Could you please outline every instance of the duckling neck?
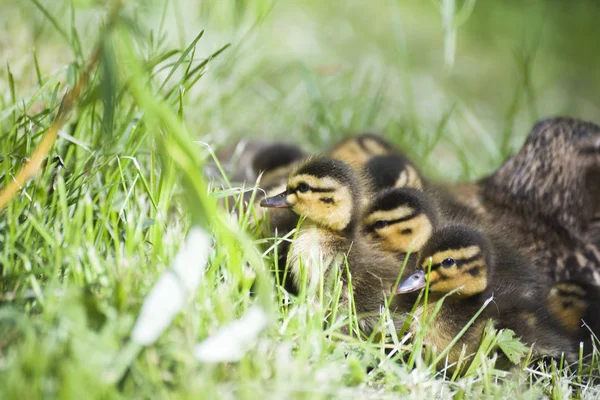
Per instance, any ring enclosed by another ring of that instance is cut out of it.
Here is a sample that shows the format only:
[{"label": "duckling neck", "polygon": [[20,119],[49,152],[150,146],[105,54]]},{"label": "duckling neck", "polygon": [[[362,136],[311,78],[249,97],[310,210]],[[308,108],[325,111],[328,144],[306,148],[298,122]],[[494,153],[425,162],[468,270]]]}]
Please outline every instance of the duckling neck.
[{"label": "duckling neck", "polygon": [[352,216],[346,226],[341,228],[335,227],[321,223],[316,222],[311,220],[306,220],[302,225],[301,230],[317,229],[321,231],[330,235],[334,235],[349,240],[354,240],[356,236],[356,217]]}]

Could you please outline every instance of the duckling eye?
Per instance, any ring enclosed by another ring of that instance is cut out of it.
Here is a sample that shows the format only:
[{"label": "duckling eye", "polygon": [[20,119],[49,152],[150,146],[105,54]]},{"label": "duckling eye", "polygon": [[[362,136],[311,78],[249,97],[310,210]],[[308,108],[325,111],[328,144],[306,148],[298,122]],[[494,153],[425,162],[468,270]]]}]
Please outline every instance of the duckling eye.
[{"label": "duckling eye", "polygon": [[454,259],[452,258],[445,258],[440,264],[441,266],[445,268],[449,268],[455,265],[456,263]]},{"label": "duckling eye", "polygon": [[296,188],[297,191],[304,193],[309,191],[310,189],[309,185],[305,183],[300,183]]},{"label": "duckling eye", "polygon": [[373,225],[373,228],[376,229],[381,229],[388,226],[389,225],[388,221],[381,220],[377,220]]}]

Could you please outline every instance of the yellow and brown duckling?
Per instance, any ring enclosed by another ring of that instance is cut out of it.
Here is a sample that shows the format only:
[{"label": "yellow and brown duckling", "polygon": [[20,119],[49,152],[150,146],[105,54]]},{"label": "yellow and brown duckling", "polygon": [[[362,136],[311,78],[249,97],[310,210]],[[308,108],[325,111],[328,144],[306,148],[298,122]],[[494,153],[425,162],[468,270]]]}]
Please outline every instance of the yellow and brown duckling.
[{"label": "yellow and brown duckling", "polygon": [[547,304],[550,310],[566,329],[577,347],[579,347],[579,343],[583,343],[583,355],[590,355],[594,347],[594,342],[598,343],[598,339],[600,339],[600,288],[585,282],[573,281],[561,281],[553,284],[547,298]]},{"label": "yellow and brown duckling", "polygon": [[521,150],[509,159],[492,175],[472,184],[463,184],[450,188],[457,199],[490,220],[502,219],[506,224],[512,226],[515,235],[519,237],[519,247],[530,253],[537,263],[554,281],[577,279],[600,285],[600,127],[592,123],[569,118],[558,118],[543,119],[534,126]]},{"label": "yellow and brown duckling", "polygon": [[[467,350],[466,354],[474,353],[480,344],[487,321],[492,318],[496,328],[510,328],[527,344],[534,345],[535,354],[547,356],[559,356],[564,352],[570,360],[576,358],[572,343],[568,339],[561,325],[548,309],[539,303],[539,299],[545,297],[548,291],[548,284],[546,278],[535,273],[526,260],[509,244],[493,233],[487,235],[474,228],[462,225],[448,225],[436,231],[420,252],[417,266],[418,270],[399,284],[396,292],[399,296],[429,287],[429,302],[435,302],[446,296],[443,305],[424,335],[424,343],[440,352],[446,348],[482,307],[492,295],[495,301],[488,304],[479,317],[448,353],[448,363],[458,362],[463,345]],[[423,307],[419,305],[410,329],[414,334],[419,330]],[[429,315],[435,306],[430,303],[427,309]],[[428,275],[429,263],[431,269]]]},{"label": "yellow and brown duckling", "polygon": [[[397,280],[401,267],[396,259],[371,247],[358,233],[363,184],[351,166],[341,161],[325,157],[313,157],[301,163],[290,175],[286,190],[278,195],[263,200],[260,206],[275,208],[288,208],[301,217],[303,221],[288,254],[289,273],[297,290],[300,288],[304,272],[308,284],[314,285],[321,279],[327,279],[334,266],[349,267],[355,304],[358,314],[370,316],[361,319],[361,327],[365,333],[369,333],[378,317],[379,312],[384,300],[392,294],[392,287]],[[403,299],[399,298],[391,307],[402,313],[411,306]],[[349,283],[345,270],[342,275],[343,284]],[[399,325],[403,324],[403,319],[399,319]],[[373,321],[373,313],[377,315]]]},{"label": "yellow and brown duckling", "polygon": [[407,252],[417,253],[430,238],[435,228],[445,221],[459,222],[465,224],[478,222],[477,216],[467,207],[456,202],[442,190],[430,185],[423,190],[408,188],[399,188],[385,190],[375,196],[366,209],[363,216],[363,232],[370,241],[379,246],[382,250],[394,253],[402,260]]},{"label": "yellow and brown duckling", "polygon": [[409,188],[398,188],[384,191],[375,197],[364,212],[363,217],[362,229],[366,237],[384,251],[393,253],[402,261],[407,253],[416,254],[430,238],[434,229],[438,225],[439,215],[436,205],[423,191]]}]

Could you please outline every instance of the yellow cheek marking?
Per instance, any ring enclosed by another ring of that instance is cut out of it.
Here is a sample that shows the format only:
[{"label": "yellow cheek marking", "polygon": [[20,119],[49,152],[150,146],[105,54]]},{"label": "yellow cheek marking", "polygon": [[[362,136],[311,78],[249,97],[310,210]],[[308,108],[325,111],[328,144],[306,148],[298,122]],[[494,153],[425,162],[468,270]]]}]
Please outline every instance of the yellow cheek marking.
[{"label": "yellow cheek marking", "polygon": [[449,292],[456,289],[461,288],[458,293],[461,295],[469,296],[483,292],[487,286],[486,272],[482,272],[481,276],[474,277],[463,274],[457,276],[451,279],[447,280],[430,283],[430,290],[434,292],[448,293]]},{"label": "yellow cheek marking", "polygon": [[328,226],[336,230],[341,230],[345,228],[351,220],[353,208],[351,194],[348,188],[344,187],[335,192],[333,196],[334,200],[334,204],[326,204],[319,201],[320,213],[323,215],[315,221],[323,221]]},{"label": "yellow cheek marking", "polygon": [[[475,246],[471,246],[459,249],[451,249],[436,253],[432,257],[432,265],[438,264],[442,261],[447,258],[453,258],[457,260],[466,259],[473,257],[478,254],[481,250],[479,246],[473,245]],[[425,259],[422,264],[422,266],[425,270],[429,264],[429,260]]]},{"label": "yellow cheek marking", "polygon": [[286,202],[291,205],[293,205],[297,202],[298,198],[296,194],[294,193],[286,196]]},{"label": "yellow cheek marking", "polygon": [[408,175],[407,170],[403,170],[400,174],[396,182],[395,181],[394,187],[399,188],[401,188],[407,186],[408,180]]},{"label": "yellow cheek marking", "polygon": [[417,189],[422,189],[423,187],[421,179],[419,175],[415,169],[412,166],[408,165],[406,166],[406,170],[408,173],[408,180],[406,184],[407,187]]},{"label": "yellow cheek marking", "polygon": [[[307,218],[320,225],[339,231],[343,230],[348,224],[352,218],[353,204],[352,197],[349,189],[341,186],[335,192],[327,193],[316,193],[312,192],[300,193],[299,192],[288,196],[288,202],[293,205],[294,212]],[[333,203],[324,203],[319,199],[323,197],[329,197],[333,199]],[[290,202],[289,197],[296,196],[296,202]]]},{"label": "yellow cheek marking", "polygon": [[[405,222],[391,225],[376,232],[382,242],[381,244],[383,249],[389,251],[405,253],[409,251],[414,252],[420,251],[424,245],[431,236],[433,228],[428,218],[423,214]],[[401,234],[404,229],[412,229],[412,234]]]},{"label": "yellow cheek marking", "polygon": [[433,282],[437,281],[440,277],[440,274],[436,271],[431,271],[429,275],[429,279],[430,283]]},{"label": "yellow cheek marking", "polygon": [[[468,264],[462,265],[459,268],[456,266],[449,268],[438,269],[431,272],[430,289],[435,292],[441,292],[446,293],[462,287],[459,293],[468,296],[483,292],[487,287],[487,273],[485,266],[481,260],[476,260]],[[479,266],[479,275],[475,276],[470,275],[467,271],[475,266]],[[443,281],[441,278],[445,278]]]},{"label": "yellow cheek marking", "polygon": [[[584,315],[588,308],[587,303],[578,296],[572,296],[561,294],[556,288],[552,288],[549,294],[547,301],[548,306],[553,315],[568,329],[575,331],[581,327],[583,315]],[[573,292],[582,292],[581,288],[570,286],[563,286],[563,289],[569,290],[574,288]],[[555,286],[562,286],[562,284],[558,284]],[[583,291],[582,295],[585,295],[585,291]]]},{"label": "yellow cheek marking", "polygon": [[407,206],[401,206],[395,209],[387,211],[376,211],[371,214],[367,216],[366,221],[365,221],[368,226],[380,220],[393,220],[403,218],[410,215],[415,211],[411,207]]}]

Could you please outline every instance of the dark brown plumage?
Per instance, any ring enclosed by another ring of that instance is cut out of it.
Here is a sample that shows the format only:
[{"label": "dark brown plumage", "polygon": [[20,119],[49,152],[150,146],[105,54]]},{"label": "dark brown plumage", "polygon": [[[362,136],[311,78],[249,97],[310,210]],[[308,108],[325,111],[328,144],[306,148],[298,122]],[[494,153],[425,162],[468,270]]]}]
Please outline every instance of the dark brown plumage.
[{"label": "dark brown plumage", "polygon": [[492,175],[472,184],[463,184],[448,188],[457,199],[489,221],[500,221],[511,228],[515,236],[519,237],[519,247],[529,252],[538,267],[555,281],[577,279],[600,285],[600,127],[592,123],[569,118],[550,118],[536,123],[521,150],[509,159]]}]

